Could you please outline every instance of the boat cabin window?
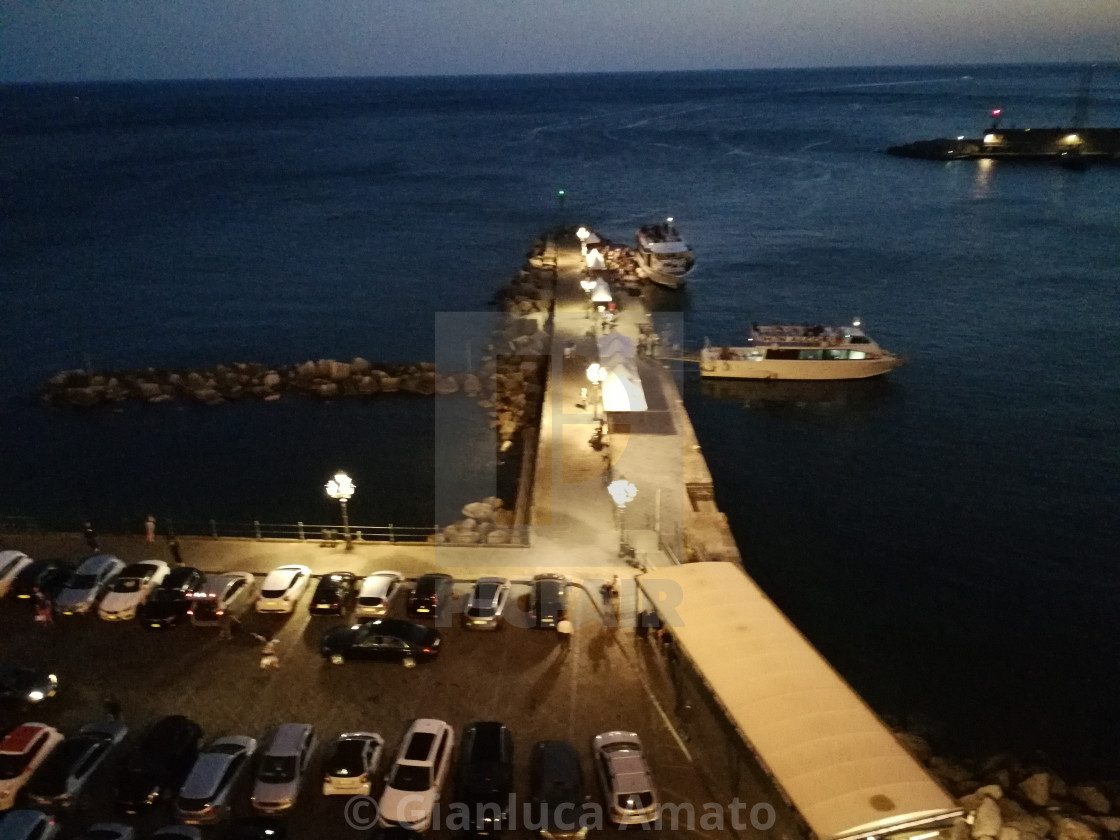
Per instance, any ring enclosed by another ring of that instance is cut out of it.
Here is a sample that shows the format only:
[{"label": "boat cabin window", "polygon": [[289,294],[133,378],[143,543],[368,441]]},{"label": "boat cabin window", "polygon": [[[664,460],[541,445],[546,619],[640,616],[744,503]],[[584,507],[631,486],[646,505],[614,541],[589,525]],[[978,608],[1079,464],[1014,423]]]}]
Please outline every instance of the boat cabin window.
[{"label": "boat cabin window", "polygon": [[745,356],[746,360],[756,362],[762,361],[766,356],[765,352],[761,349],[755,349],[747,349]]},{"label": "boat cabin window", "polygon": [[798,351],[798,358],[802,360],[818,360],[822,359],[822,349],[804,349]]},{"label": "boat cabin window", "polygon": [[824,359],[829,360],[845,360],[849,358],[849,351],[846,349],[824,349]]},{"label": "boat cabin window", "polygon": [[855,344],[870,344],[871,340],[867,336],[859,335],[855,335],[850,337],[850,343]]},{"label": "boat cabin window", "polygon": [[799,357],[797,349],[777,348],[768,348],[766,352],[766,358],[774,360],[797,360]]},{"label": "boat cabin window", "polygon": [[848,358],[854,360],[862,360],[867,358],[866,352],[853,350],[849,352]]}]

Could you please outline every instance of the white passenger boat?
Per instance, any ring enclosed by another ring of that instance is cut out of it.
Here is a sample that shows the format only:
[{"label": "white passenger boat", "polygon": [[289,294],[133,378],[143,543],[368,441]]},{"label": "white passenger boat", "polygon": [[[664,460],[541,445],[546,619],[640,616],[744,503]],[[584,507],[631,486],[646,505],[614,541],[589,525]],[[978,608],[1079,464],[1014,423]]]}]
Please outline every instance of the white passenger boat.
[{"label": "white passenger boat", "polygon": [[673,220],[670,216],[665,223],[643,226],[636,233],[636,255],[639,265],[639,273],[652,281],[666,287],[676,289],[683,285],[695,262],[694,255],[673,224]]},{"label": "white passenger boat", "polygon": [[746,347],[712,346],[706,342],[699,358],[702,377],[738,379],[825,380],[862,379],[884,374],[902,364],[902,358],[883,349],[864,333],[857,319],[851,326],[793,325],[752,325]]}]

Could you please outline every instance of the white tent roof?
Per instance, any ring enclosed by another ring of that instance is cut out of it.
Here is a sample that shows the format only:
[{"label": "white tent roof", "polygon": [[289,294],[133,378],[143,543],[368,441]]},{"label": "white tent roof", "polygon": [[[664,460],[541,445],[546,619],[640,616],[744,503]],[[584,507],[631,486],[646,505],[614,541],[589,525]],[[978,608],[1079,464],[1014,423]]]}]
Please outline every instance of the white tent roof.
[{"label": "white tent roof", "polygon": [[597,249],[589,250],[585,258],[587,267],[593,270],[601,270],[606,268],[604,257]]},{"label": "white tent roof", "polygon": [[735,563],[699,562],[657,570],[638,577],[640,586],[655,603],[681,649],[707,683],[737,729],[821,840],[888,834],[908,826],[951,818],[962,810],[906,751],[877,717],[743,571]]},{"label": "white tent roof", "polygon": [[602,386],[602,398],[604,410],[608,412],[623,412],[644,411],[648,408],[641,379],[636,367],[634,345],[631,339],[618,333],[609,333],[597,339],[599,363],[608,370],[608,375]]},{"label": "white tent roof", "polygon": [[612,301],[613,297],[608,283],[601,279],[597,279],[595,287],[592,292],[591,297],[592,301],[596,303],[604,303]]}]

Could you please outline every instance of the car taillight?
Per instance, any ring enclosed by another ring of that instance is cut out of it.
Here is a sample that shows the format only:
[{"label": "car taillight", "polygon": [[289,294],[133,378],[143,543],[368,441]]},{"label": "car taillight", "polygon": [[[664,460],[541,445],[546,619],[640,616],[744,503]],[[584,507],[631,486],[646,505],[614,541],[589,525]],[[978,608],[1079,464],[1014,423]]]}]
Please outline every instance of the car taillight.
[{"label": "car taillight", "polygon": [[216,615],[219,616],[223,615],[225,611],[220,609],[216,611]]},{"label": "car taillight", "polygon": [[189,616],[193,616],[194,614],[194,610],[192,609],[188,609],[187,614]]}]

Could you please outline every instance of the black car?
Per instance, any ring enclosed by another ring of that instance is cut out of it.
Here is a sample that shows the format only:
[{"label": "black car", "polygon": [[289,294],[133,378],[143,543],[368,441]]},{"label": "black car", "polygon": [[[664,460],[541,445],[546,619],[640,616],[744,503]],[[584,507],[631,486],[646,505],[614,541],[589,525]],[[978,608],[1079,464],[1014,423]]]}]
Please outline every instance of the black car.
[{"label": "black car", "polygon": [[579,827],[580,817],[587,801],[584,792],[583,777],[578,752],[569,742],[553,740],[535,742],[530,755],[530,794],[534,816],[543,810],[541,835],[548,840],[581,840],[588,832],[587,827]]},{"label": "black car", "polygon": [[359,625],[333,628],[325,632],[321,639],[320,649],[323,656],[338,664],[348,658],[399,661],[409,657],[417,661],[425,661],[434,658],[439,653],[440,635],[437,629],[398,619],[377,619]]},{"label": "black car", "polygon": [[499,722],[474,722],[464,730],[460,747],[458,770],[458,794],[468,813],[467,831],[477,836],[485,836],[501,831],[509,820],[508,808],[513,788],[513,742],[510,730]]},{"label": "black car", "polygon": [[554,629],[561,620],[566,617],[568,604],[567,599],[567,579],[559,574],[546,573],[536,575],[533,580],[531,605],[529,614],[530,626],[545,629]]},{"label": "black car", "polygon": [[356,592],[357,578],[352,572],[334,572],[321,577],[309,605],[309,613],[314,614],[325,614],[344,615],[348,610]]},{"label": "black car", "polygon": [[451,602],[453,595],[453,579],[450,575],[439,573],[429,573],[421,576],[409,594],[406,610],[411,617],[434,618],[440,617]]},{"label": "black car", "polygon": [[197,757],[202,731],[199,725],[182,715],[174,715],[161,718],[144,731],[125,763],[118,781],[117,802],[129,813],[135,813],[157,803],[169,789],[181,784]]},{"label": "black car", "polygon": [[205,580],[203,573],[199,570],[192,567],[184,566],[173,568],[159,585],[140,606],[138,610],[137,619],[146,629],[163,629],[173,626],[185,617],[191,605],[190,593],[201,587]]},{"label": "black car", "polygon": [[56,676],[43,668],[2,662],[0,666],[0,703],[7,706],[24,706],[33,705],[54,696],[57,691],[58,684]]},{"label": "black car", "polygon": [[23,568],[15,578],[9,590],[9,596],[18,600],[32,601],[38,592],[52,599],[57,595],[76,567],[71,561],[53,559],[35,560]]}]

